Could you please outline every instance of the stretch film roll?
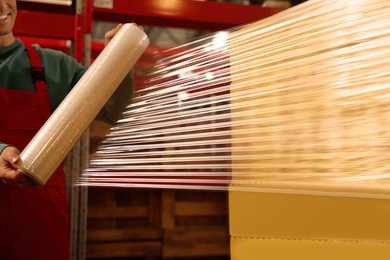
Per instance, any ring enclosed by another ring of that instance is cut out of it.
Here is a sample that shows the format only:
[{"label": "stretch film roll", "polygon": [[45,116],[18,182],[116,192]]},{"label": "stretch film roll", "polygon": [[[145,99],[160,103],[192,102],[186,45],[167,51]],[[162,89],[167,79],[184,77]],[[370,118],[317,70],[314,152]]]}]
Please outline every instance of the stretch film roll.
[{"label": "stretch film roll", "polygon": [[35,181],[39,185],[45,185],[60,164],[77,141],[85,131],[114,92],[124,78],[130,71],[138,59],[142,54],[148,45],[149,41],[145,33],[134,24],[124,24],[114,37],[93,63],[68,95],[27,146],[21,153],[21,161],[16,167],[21,170]]}]

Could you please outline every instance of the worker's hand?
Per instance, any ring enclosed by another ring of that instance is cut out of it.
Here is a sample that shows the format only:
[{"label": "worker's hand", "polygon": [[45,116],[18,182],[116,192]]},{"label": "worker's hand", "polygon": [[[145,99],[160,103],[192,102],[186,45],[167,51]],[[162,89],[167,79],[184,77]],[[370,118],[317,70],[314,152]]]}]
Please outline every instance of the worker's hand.
[{"label": "worker's hand", "polygon": [[109,45],[108,44],[119,30],[122,26],[122,25],[120,22],[115,28],[110,30],[105,33],[105,46]]},{"label": "worker's hand", "polygon": [[20,187],[30,187],[34,185],[34,182],[28,177],[24,174],[18,170],[12,167],[12,165],[17,163],[20,161],[19,150],[12,146],[8,146],[1,152],[0,157],[0,177],[4,183],[12,185],[16,185]]},{"label": "worker's hand", "polygon": [[[105,46],[109,45],[108,44],[119,30],[122,26],[122,25],[120,22],[115,28],[110,30],[105,33]],[[142,30],[143,30],[143,27],[136,25],[138,24],[132,23],[137,26]]]}]

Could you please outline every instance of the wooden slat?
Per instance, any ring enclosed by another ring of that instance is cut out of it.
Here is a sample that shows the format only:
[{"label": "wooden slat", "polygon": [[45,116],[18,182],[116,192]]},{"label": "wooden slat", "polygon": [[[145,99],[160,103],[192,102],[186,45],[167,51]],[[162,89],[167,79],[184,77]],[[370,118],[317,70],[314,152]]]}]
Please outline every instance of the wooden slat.
[{"label": "wooden slat", "polygon": [[211,227],[201,229],[197,228],[187,228],[174,228],[165,232],[163,247],[163,257],[184,257],[229,256],[229,233],[226,227],[215,228]]},{"label": "wooden slat", "polygon": [[180,216],[212,216],[227,215],[227,203],[223,202],[176,202],[175,207],[175,215]]},{"label": "wooden slat", "polygon": [[171,190],[167,190],[162,192],[162,227],[167,229],[172,228],[175,226],[175,217],[174,213],[175,209],[175,195],[174,191]]},{"label": "wooden slat", "polygon": [[89,207],[88,210],[88,218],[122,218],[143,217],[147,217],[148,215],[148,208],[144,206],[114,207],[110,206],[112,207]]},{"label": "wooden slat", "polygon": [[227,227],[210,227],[204,228],[192,227],[181,227],[167,230],[164,235],[164,241],[169,243],[192,242],[192,243],[200,241],[205,242],[225,241],[228,242],[229,240],[229,232]]},{"label": "wooden slat", "polygon": [[226,243],[216,242],[200,242],[196,243],[192,243],[184,244],[171,245],[164,242],[163,255],[164,258],[169,257],[195,257],[228,256],[229,254],[229,247]]},{"label": "wooden slat", "polygon": [[[106,189],[102,189],[90,188],[88,191],[88,210],[89,212],[89,208],[97,207],[104,208],[108,207],[113,207],[116,205],[115,200],[115,194],[110,190]],[[107,219],[100,219],[94,223],[93,223],[93,225],[97,225],[102,228],[110,228],[115,226],[115,220],[106,218]],[[91,222],[88,222],[88,226],[92,224]]]},{"label": "wooden slat", "polygon": [[119,241],[130,240],[134,241],[141,240],[157,240],[162,241],[163,232],[161,228],[140,228],[128,229],[122,228],[120,229],[106,229],[88,230],[87,235],[87,239],[89,243],[100,241]]},{"label": "wooden slat", "polygon": [[160,242],[110,242],[108,243],[95,243],[87,244],[87,258],[91,259],[92,258],[118,257],[127,257],[132,256],[130,257],[145,256],[157,256],[161,255],[162,246]]},{"label": "wooden slat", "polygon": [[160,227],[161,225],[161,212],[162,208],[161,203],[161,191],[151,191],[149,195],[149,201],[148,199],[149,205],[149,209],[148,218],[150,227]]}]

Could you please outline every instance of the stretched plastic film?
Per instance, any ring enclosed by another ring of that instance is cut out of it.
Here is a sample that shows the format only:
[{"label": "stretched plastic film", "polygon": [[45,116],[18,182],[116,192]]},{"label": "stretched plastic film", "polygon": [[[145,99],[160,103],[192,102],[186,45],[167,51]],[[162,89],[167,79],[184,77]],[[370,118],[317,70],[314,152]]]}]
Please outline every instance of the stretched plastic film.
[{"label": "stretched plastic film", "polygon": [[[355,1],[310,1],[281,15],[248,26],[230,34],[232,121],[250,121],[251,125],[233,124],[232,139],[243,140],[232,144],[232,190],[237,185],[242,188],[306,194],[337,194],[355,196],[371,196],[386,197],[390,196],[388,143],[390,126],[389,121],[390,39],[390,18],[387,14],[390,10],[390,2],[359,0]],[[243,96],[244,92],[256,90],[254,94]],[[247,147],[246,151],[233,149],[241,146]],[[248,165],[245,170],[234,165]],[[251,105],[243,107],[243,101]]]},{"label": "stretched plastic film", "polygon": [[128,74],[149,43],[147,36],[140,28],[133,24],[124,24],[114,37],[97,58],[63,101],[27,146],[21,153],[21,162],[16,166],[35,181],[38,185],[45,185],[60,164],[77,141],[82,135],[127,74]]},{"label": "stretched plastic film", "polygon": [[258,22],[216,33],[202,39],[159,53],[156,57],[156,70],[148,75],[145,87],[137,92],[135,97],[97,152],[80,182],[86,185],[117,187],[147,187],[230,190],[374,197],[390,197],[390,160],[388,156],[390,97],[390,2],[378,0],[311,0]]}]

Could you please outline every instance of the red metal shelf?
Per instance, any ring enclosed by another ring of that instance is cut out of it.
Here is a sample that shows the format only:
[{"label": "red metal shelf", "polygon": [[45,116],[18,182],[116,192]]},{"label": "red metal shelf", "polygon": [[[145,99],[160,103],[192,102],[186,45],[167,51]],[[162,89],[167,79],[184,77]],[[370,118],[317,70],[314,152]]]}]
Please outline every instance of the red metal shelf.
[{"label": "red metal shelf", "polygon": [[43,38],[41,37],[35,38],[37,37],[19,36],[20,35],[16,36],[26,44],[31,44],[36,43],[40,45],[41,47],[45,48],[49,48],[61,51],[67,53],[71,52],[70,51],[71,44],[70,40],[62,39]]},{"label": "red metal shelf", "polygon": [[75,6],[62,6],[38,3],[27,2],[21,1],[18,2],[18,16],[13,31],[15,36],[29,42],[29,39],[33,38],[38,43],[45,47],[48,47],[62,51],[69,52],[69,39],[72,43],[73,56],[78,60],[83,61],[84,59],[84,34],[91,32],[92,16],[92,0],[84,0],[84,9],[82,13],[78,14],[75,13]]},{"label": "red metal shelf", "polygon": [[[82,60],[82,50],[84,47],[83,33],[91,33],[91,28],[92,20],[98,21],[121,22],[119,23],[134,22],[140,25],[146,25],[166,27],[172,27],[199,30],[216,31],[226,29],[263,19],[284,10],[280,8],[270,8],[253,5],[244,5],[209,1],[187,0],[172,0],[168,1],[154,0],[112,0],[112,8],[92,7],[92,0],[84,0],[85,9],[83,15],[74,14],[74,7],[54,7],[50,5],[24,3],[21,0],[18,4],[18,17],[14,29],[15,36],[20,37],[44,38],[38,42],[48,43],[51,48],[64,50],[63,40],[71,40],[75,42],[75,59]],[[103,48],[101,45],[94,45],[92,49],[94,57]],[[57,47],[55,41],[48,42],[44,39],[56,39],[60,40]]]},{"label": "red metal shelf", "polygon": [[75,22],[74,15],[48,13],[46,12],[29,11],[23,10],[18,10],[18,17],[15,24],[14,29],[14,34],[19,35],[41,37],[52,38],[73,39],[75,35]]},{"label": "red metal shelf", "polygon": [[149,25],[204,30],[215,31],[249,23],[258,20],[263,19],[284,10],[280,8],[271,8],[252,5],[242,5],[238,4],[191,0],[173,0],[169,1],[153,0],[113,0],[113,4],[112,8],[93,7],[93,19],[99,21],[122,22],[134,22],[140,25]]}]

